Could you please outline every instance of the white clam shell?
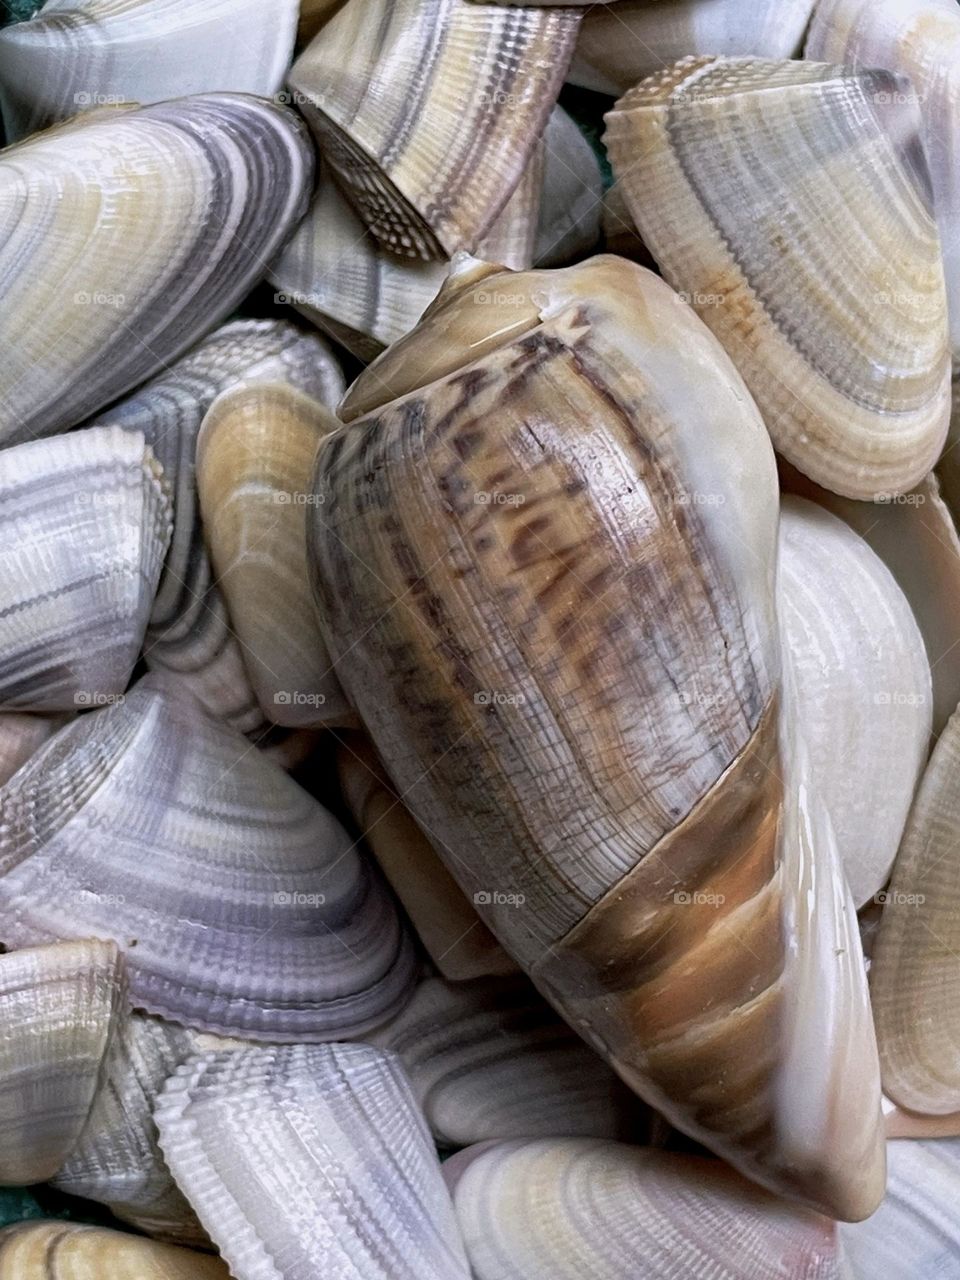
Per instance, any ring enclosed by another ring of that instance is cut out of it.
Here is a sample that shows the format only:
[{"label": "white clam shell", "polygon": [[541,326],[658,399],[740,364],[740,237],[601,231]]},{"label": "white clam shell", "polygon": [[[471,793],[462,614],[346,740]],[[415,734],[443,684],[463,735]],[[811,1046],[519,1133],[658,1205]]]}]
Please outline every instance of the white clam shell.
[{"label": "white clam shell", "polygon": [[237,732],[207,716],[197,702],[169,680],[148,675],[118,704],[79,718],[39,750],[0,792],[0,940],[17,945],[86,933],[117,940],[127,955],[133,1005],[205,1030],[262,1039],[295,1040],[327,1039],[367,1030],[398,1010],[412,987],[415,959],[388,892],[333,816]]},{"label": "white clam shell", "polygon": [[463,1146],[495,1139],[574,1136],[638,1139],[649,1130],[650,1114],[604,1062],[560,1019],[524,977],[518,976],[454,983],[430,977],[420,985],[412,1001],[396,1019],[366,1039],[397,1052],[436,1140],[446,1146]]},{"label": "white clam shell", "polygon": [[287,109],[248,95],[206,94],[134,109],[120,108],[86,114],[0,153],[0,273],[5,303],[0,335],[5,355],[0,375],[0,440],[17,441],[70,428],[153,375],[225,317],[254,284],[304,212],[313,173],[313,156],[302,123]]},{"label": "white clam shell", "polygon": [[957,1204],[960,1197],[960,1139],[896,1140],[888,1143],[889,1178],[887,1195],[875,1215],[859,1224],[841,1224],[839,1231],[842,1251],[850,1280],[933,1280],[951,1280],[960,1274],[960,1242],[957,1235]]},{"label": "white clam shell", "polygon": [[199,93],[226,91],[268,96],[279,90],[292,56],[298,13],[298,0],[272,0],[268,8],[257,0],[49,0],[32,20],[13,24],[0,33],[0,101],[7,140],[14,141],[85,110],[126,101],[147,104]]},{"label": "white clam shell", "polygon": [[924,139],[942,245],[954,358],[960,354],[960,170],[956,161],[960,143],[960,9],[954,0],[818,0],[805,47],[806,58],[866,68],[881,67],[904,76],[910,83],[904,92],[918,103],[925,128]]},{"label": "white clam shell", "polygon": [[691,54],[748,55],[777,58],[797,57],[815,0],[717,0],[623,0],[615,5],[591,4],[584,16],[568,77],[574,83],[607,94],[618,95],[670,63]]},{"label": "white clam shell", "polygon": [[366,226],[386,248],[407,257],[442,260],[459,250],[475,252],[522,181],[560,89],[580,19],[577,10],[500,9],[459,0],[348,0],[295,61],[288,80],[325,156]]},{"label": "white clam shell", "polygon": [[895,864],[873,952],[871,988],[885,1091],[895,1103],[919,1113],[938,1115],[960,1111],[960,1008],[956,1000],[960,975],[960,882],[957,871],[960,860],[960,710],[956,711],[941,734],[922,779]]},{"label": "white clam shell", "polygon": [[814,781],[830,815],[844,868],[857,907],[868,901],[886,884],[928,749],[932,710],[930,670],[922,636],[903,593],[881,559],[843,521],[808,500],[785,497],[781,512],[779,595],[784,642],[792,661],[800,722],[808,744]]},{"label": "white clam shell", "polygon": [[195,1056],[172,1076],[157,1105],[156,1116],[166,1160],[238,1280],[451,1280],[467,1280],[469,1271],[437,1158],[396,1056],[367,1046],[342,1044],[317,1047],[304,1045]]},{"label": "white clam shell", "polygon": [[86,940],[25,949],[0,956],[0,1184],[38,1183],[54,1175],[71,1152],[84,1126],[99,1083],[101,1067],[125,999],[121,954],[114,943]]},{"label": "white clam shell", "polygon": [[171,502],[161,471],[143,436],[109,428],[93,428],[76,433],[25,443],[0,453],[0,708],[54,711],[104,705],[123,695],[140,652],[171,533]]},{"label": "white clam shell", "polygon": [[777,451],[818,483],[854,498],[874,500],[912,488],[931,470],[943,446],[949,415],[950,346],[942,260],[922,143],[923,123],[906,81],[882,69],[863,71],[820,63],[706,56],[681,60],[630,90],[606,117],[609,156],[642,236],[668,279],[720,339],[757,402]]},{"label": "white clam shell", "polygon": [[720,1162],[598,1140],[558,1139],[494,1144],[460,1152],[445,1167],[475,1280],[714,1280],[839,1280],[834,1224],[809,1212],[786,1204],[742,1179]]}]

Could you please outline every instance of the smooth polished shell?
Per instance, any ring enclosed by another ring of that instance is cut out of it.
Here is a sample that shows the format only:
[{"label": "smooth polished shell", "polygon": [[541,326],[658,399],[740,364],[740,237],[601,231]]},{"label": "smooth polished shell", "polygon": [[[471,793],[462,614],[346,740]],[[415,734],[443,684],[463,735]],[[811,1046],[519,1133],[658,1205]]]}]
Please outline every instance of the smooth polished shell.
[{"label": "smooth polished shell", "polygon": [[469,1271],[436,1154],[396,1056],[364,1045],[340,1044],[324,1046],[293,1046],[201,1055],[189,1060],[169,1081],[156,1109],[162,1147],[170,1166],[238,1280],[427,1280],[468,1280]]},{"label": "smooth polished shell", "polygon": [[158,372],[228,314],[259,277],[305,211],[314,165],[305,129],[292,112],[260,99],[236,94],[206,94],[134,109],[119,108],[89,113],[0,153],[0,278],[5,304],[0,336],[5,356],[0,374],[0,441],[7,443],[66,430]]},{"label": "smooth polished shell", "polygon": [[919,111],[904,81],[885,71],[858,71],[817,63],[701,57],[683,60],[629,91],[606,117],[608,153],[639,230],[666,277],[720,339],[746,381],[780,453],[819,484],[850,497],[873,501],[912,488],[931,470],[943,446],[949,413],[950,348],[940,244],[932,208]]},{"label": "smooth polished shell", "polygon": [[921,634],[903,593],[881,559],[844,522],[810,501],[787,496],[782,503],[780,531],[779,600],[785,647],[789,651],[798,695],[798,715],[808,744],[815,780],[834,827],[845,873],[857,907],[872,900],[887,882],[915,791],[927,758],[932,712],[930,668]]},{"label": "smooth polished shell", "polygon": [[711,334],[661,280],[624,260],[604,256],[568,270],[516,273],[462,261],[420,325],[363,373],[340,406],[347,425],[320,448],[316,488],[331,496],[310,526],[312,564],[326,637],[340,676],[399,793],[495,934],[565,1017],[639,1093],[674,1124],[778,1191],[855,1218],[870,1212],[882,1192],[879,1078],[856,922],[827,821],[782,698],[774,586],[778,500],[772,449],[743,383]]},{"label": "smooth polished shell", "polygon": [[0,1280],[166,1280],[230,1280],[230,1272],[219,1258],[160,1243],[110,1229],[62,1221],[19,1223],[0,1230]]},{"label": "smooth polished shell", "polygon": [[127,434],[115,428],[93,428],[68,435],[29,442],[0,451],[0,710],[69,711],[105,705],[123,696],[140,653],[171,534],[171,500],[160,466],[142,434]]},{"label": "smooth polished shell", "polygon": [[368,229],[387,248],[406,257],[442,259],[461,249],[475,250],[519,184],[554,105],[571,54],[579,20],[577,11],[505,10],[460,0],[348,0],[295,62],[288,80],[328,162]]},{"label": "smooth polished shell", "polygon": [[330,347],[317,335],[304,333],[284,320],[238,320],[224,324],[152,380],[100,416],[96,422],[142,433],[159,459],[173,494],[175,531],[153,608],[144,654],[148,667],[172,672],[214,714],[246,732],[263,728],[263,717],[250,686],[240,642],[233,628],[206,551],[196,488],[195,468],[197,436],[204,416],[216,397],[242,380],[282,382],[332,407],[345,391],[342,371]]},{"label": "smooth polished shell", "polygon": [[455,982],[516,971],[516,966],[477,915],[476,906],[469,901],[424,832],[417,825],[400,798],[392,788],[368,739],[355,734],[341,737],[337,752],[337,772],[342,795],[362,836],[384,872],[415,927],[418,938],[441,974]]},{"label": "smooth polished shell", "polygon": [[0,956],[0,1185],[32,1184],[48,1179],[60,1168],[78,1140],[98,1088],[101,1066],[125,1003],[124,974],[119,950],[114,943],[86,940],[25,949]]},{"label": "smooth polished shell", "polygon": [[818,0],[805,46],[805,58],[868,68],[881,67],[906,77],[910,83],[905,94],[919,105],[924,127],[924,147],[929,167],[942,246],[954,358],[960,354],[960,179],[955,160],[960,142],[960,10],[954,0]]},{"label": "smooth polished shell", "polygon": [[569,1138],[506,1142],[465,1150],[444,1166],[475,1280],[682,1280],[841,1280],[835,1225],[814,1214],[786,1204],[742,1179],[721,1162],[599,1140]]},{"label": "smooth polished shell", "polygon": [[641,1140],[650,1134],[650,1115],[639,1101],[583,1041],[556,1014],[523,976],[513,976],[452,983],[433,976],[424,981],[401,1015],[366,1039],[398,1054],[436,1141],[449,1148],[497,1139],[581,1136]]},{"label": "smooth polished shell", "polygon": [[620,95],[645,78],[686,55],[750,55],[774,58],[798,57],[815,0],[717,0],[624,0],[614,5],[597,4],[589,6],[584,15],[568,77],[574,83],[609,95]]},{"label": "smooth polished shell", "polygon": [[398,1011],[413,986],[414,962],[409,942],[387,891],[335,818],[241,735],[205,714],[197,702],[169,680],[147,675],[119,704],[77,719],[34,755],[0,793],[0,941],[15,945],[87,933],[115,939],[125,952],[134,1006],[201,1029],[258,1039],[311,1040],[350,1035],[368,1029]]},{"label": "smooth polished shell", "polygon": [[941,1114],[960,1111],[960,925],[958,921],[960,842],[960,712],[955,713],[939,738],[919,788],[887,892],[871,968],[871,986],[885,1092],[899,1105],[920,1113]]},{"label": "smooth polished shell", "polygon": [[261,711],[269,722],[295,727],[351,723],[352,714],[337,680],[318,626],[309,584],[306,550],[306,514],[310,503],[323,500],[310,490],[314,461],[321,439],[339,427],[339,421],[326,406],[281,382],[245,381],[222,393],[207,410],[197,441],[196,474],[201,517],[218,588],[223,595]]},{"label": "smooth polished shell", "polygon": [[279,89],[291,61],[298,14],[298,0],[272,0],[268,8],[257,0],[49,0],[31,20],[13,24],[0,33],[0,102],[7,141],[14,141],[86,110],[125,102],[152,103],[194,94],[226,90],[270,97]]}]

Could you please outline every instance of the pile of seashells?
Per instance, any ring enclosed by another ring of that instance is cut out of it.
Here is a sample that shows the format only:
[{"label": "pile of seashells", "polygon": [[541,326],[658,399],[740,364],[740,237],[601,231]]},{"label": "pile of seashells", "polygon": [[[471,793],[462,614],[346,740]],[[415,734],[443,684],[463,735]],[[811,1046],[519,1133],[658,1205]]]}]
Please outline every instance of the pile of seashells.
[{"label": "pile of seashells", "polygon": [[0,340],[0,1185],[37,1188],[61,1213],[0,1230],[0,1280],[959,1280],[960,1254],[960,409],[950,435],[952,361],[960,354],[960,5],[954,0],[619,0],[583,8],[448,0],[52,0],[0,31]]}]

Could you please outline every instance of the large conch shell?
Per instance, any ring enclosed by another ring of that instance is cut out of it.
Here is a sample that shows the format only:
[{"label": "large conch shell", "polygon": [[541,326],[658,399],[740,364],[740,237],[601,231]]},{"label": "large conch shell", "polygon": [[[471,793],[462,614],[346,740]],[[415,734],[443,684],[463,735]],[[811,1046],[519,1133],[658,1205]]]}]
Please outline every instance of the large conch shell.
[{"label": "large conch shell", "polygon": [[110,1229],[63,1221],[43,1221],[18,1224],[0,1230],[0,1280],[231,1280],[226,1264],[218,1258]]},{"label": "large conch shell", "polygon": [[949,413],[950,352],[942,262],[923,152],[919,112],[900,79],[884,71],[852,71],[822,64],[704,57],[683,60],[628,92],[608,115],[607,143],[614,169],[642,236],[671,284],[682,292],[724,345],[754,396],[778,451],[819,484],[851,497],[873,500],[911,488],[931,469],[944,443]]},{"label": "large conch shell", "polygon": [[27,949],[0,956],[0,1185],[32,1184],[48,1179],[58,1170],[75,1145],[84,1126],[98,1086],[102,1061],[112,1038],[125,995],[121,955],[115,944],[91,940],[62,943]]},{"label": "large conch shell", "polygon": [[960,1275],[960,1244],[957,1239],[957,1205],[960,1198],[960,1140],[900,1140],[887,1143],[889,1176],[887,1195],[877,1212],[866,1222],[839,1227],[840,1242],[849,1280],[915,1280]]},{"label": "large conch shell", "polygon": [[885,1092],[899,1105],[920,1113],[939,1114],[960,1111],[960,930],[958,926],[960,837],[960,710],[944,728],[922,780],[894,868],[873,953],[871,987]]},{"label": "large conch shell", "polygon": [[0,794],[0,941],[17,945],[86,933],[116,940],[126,952],[132,1002],[139,1008],[216,1033],[274,1040],[324,1039],[359,1033],[397,1012],[410,991],[414,975],[411,949],[387,891],[331,814],[235,731],[205,715],[197,702],[169,681],[148,675],[118,704],[80,718],[65,728],[17,772]]},{"label": "large conch shell", "polygon": [[960,144],[960,10],[954,0],[818,0],[805,47],[806,58],[867,68],[880,67],[905,76],[911,84],[903,92],[918,104],[924,124],[924,142],[942,245],[954,358],[960,357],[960,177],[955,160]]},{"label": "large conch shell", "polygon": [[620,258],[598,257],[570,269],[516,274],[463,262],[420,326],[363,373],[340,406],[345,428],[321,446],[316,485],[329,499],[311,518],[311,550],[322,621],[338,673],[403,799],[498,937],[561,1012],[640,1094],[679,1127],[774,1189],[850,1218],[870,1213],[883,1191],[879,1082],[859,938],[832,838],[790,723],[783,719],[774,585],[778,499],[773,452],[744,384],[714,338],[661,280]]},{"label": "large conch shell", "polygon": [[102,1082],[80,1136],[52,1182],[59,1190],[104,1204],[112,1213],[150,1235],[176,1243],[209,1247],[209,1241],[166,1166],[158,1144],[152,1109],[165,1082],[187,1058],[202,1048],[203,1034],[159,1019],[135,1013],[121,1019],[103,1064]]},{"label": "large conch shell", "polygon": [[140,652],[171,534],[171,504],[156,459],[142,436],[108,428],[93,428],[65,436],[33,441],[0,452],[0,709],[63,711],[107,704],[123,695]]},{"label": "large conch shell", "polygon": [[371,232],[389,249],[406,257],[443,258],[461,249],[475,250],[519,184],[560,90],[580,19],[578,11],[504,10],[460,0],[348,0],[295,62],[288,80],[330,166]]},{"label": "large conch shell", "polygon": [[69,428],[160,370],[226,315],[255,283],[305,210],[313,172],[312,154],[302,124],[285,108],[245,95],[209,94],[134,109],[120,108],[88,114],[0,153],[0,275],[4,283],[3,363],[0,372],[0,441],[19,441]]},{"label": "large conch shell", "polygon": [[797,57],[815,0],[751,0],[747,6],[740,0],[623,0],[615,5],[593,4],[585,11],[568,77],[572,82],[605,94],[620,95],[646,77],[687,55],[704,54],[729,56],[752,55],[773,58]]},{"label": "large conch shell", "polygon": [[225,91],[270,96],[279,89],[291,60],[298,15],[298,0],[272,0],[268,8],[256,0],[71,0],[53,0],[29,21],[14,24],[0,33],[0,102],[7,139],[11,142],[90,108],[127,102],[152,103],[199,93]]},{"label": "large conch shell", "polygon": [[835,1225],[798,1207],[787,1205],[745,1181],[720,1162],[600,1140],[566,1138],[508,1142],[464,1150],[444,1166],[475,1280],[660,1280],[697,1280],[841,1280]]},{"label": "large conch shell", "polygon": [[782,504],[780,532],[780,614],[798,695],[798,717],[809,749],[814,781],[830,815],[847,879],[857,907],[869,901],[886,884],[928,752],[932,710],[930,668],[922,636],[906,599],[888,569],[868,545],[841,520],[810,501],[788,496]]},{"label": "large conch shell", "polygon": [[195,481],[196,440],[203,418],[216,396],[240,381],[281,381],[333,407],[344,391],[343,373],[327,344],[317,335],[302,332],[286,321],[240,320],[223,325],[165,371],[100,416],[96,421],[143,433],[161,463],[174,499],[174,534],[153,608],[144,654],[149,667],[173,672],[212,713],[248,733],[263,726],[263,718],[250,686],[239,641],[233,631],[205,549]]},{"label": "large conch shell", "polygon": [[495,1139],[581,1136],[640,1140],[650,1131],[650,1118],[639,1101],[598,1057],[556,1014],[523,976],[452,983],[433,977],[423,982],[401,1015],[365,1039],[398,1053],[436,1142],[454,1148]]},{"label": "large conch shell", "polygon": [[318,401],[281,382],[252,381],[223,392],[208,409],[197,441],[196,478],[205,534],[218,586],[223,595],[261,711],[267,720],[292,727],[351,723],[353,717],[335,675],[317,624],[309,583],[306,553],[306,513],[308,503],[323,499],[310,491],[314,462],[321,438],[340,427],[339,420]]},{"label": "large conch shell", "polygon": [[396,1056],[364,1045],[342,1044],[325,1046],[294,1046],[200,1055],[188,1061],[169,1081],[155,1110],[163,1149],[174,1174],[238,1280],[316,1280],[320,1277],[362,1276],[364,1280],[468,1280],[469,1270],[435,1152]]},{"label": "large conch shell", "polygon": [[446,978],[456,981],[515,971],[515,964],[487,929],[423,831],[417,825],[398,795],[393,791],[370,743],[359,735],[342,736],[337,754],[337,771],[343,798],[361,833],[403,905],[434,965]]}]

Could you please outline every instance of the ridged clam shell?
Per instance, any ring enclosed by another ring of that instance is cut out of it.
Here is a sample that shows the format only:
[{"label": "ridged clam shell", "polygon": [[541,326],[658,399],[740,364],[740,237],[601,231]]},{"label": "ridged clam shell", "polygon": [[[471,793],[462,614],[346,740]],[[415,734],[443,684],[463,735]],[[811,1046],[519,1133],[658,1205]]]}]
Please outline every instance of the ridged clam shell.
[{"label": "ridged clam shell", "polygon": [[531,1142],[509,1142],[463,1152],[444,1166],[475,1280],[706,1280],[840,1280],[834,1224],[811,1213],[787,1205],[746,1182],[717,1161],[591,1139],[556,1139]]},{"label": "ridged clam shell", "polygon": [[893,871],[874,951],[870,977],[885,1092],[898,1104],[920,1113],[943,1114],[960,1110],[960,917],[960,881],[957,870],[960,853],[960,710],[951,718],[939,739],[923,777]]},{"label": "ridged clam shell", "polygon": [[338,672],[399,793],[490,927],[560,1012],[666,1119],[766,1185],[841,1216],[869,1214],[883,1192],[879,1075],[856,921],[830,829],[782,689],[774,588],[778,505],[773,450],[744,385],[714,337],[660,279],[621,259],[597,257],[567,270],[515,273],[462,261],[421,323],[362,374],[340,406],[346,427],[321,445],[316,484],[330,498],[309,527],[310,549],[322,620]]},{"label": "ridged clam shell", "polygon": [[23,1223],[0,1230],[0,1280],[230,1280],[230,1272],[220,1259],[110,1229],[63,1221]]},{"label": "ridged clam shell", "polygon": [[410,331],[438,291],[449,268],[446,260],[426,261],[400,257],[380,245],[326,172],[322,177],[309,212],[280,256],[271,266],[269,278],[278,291],[275,300],[292,306],[366,364],[394,341]]},{"label": "ridged clam shell", "polygon": [[818,0],[804,51],[806,58],[867,68],[882,67],[909,79],[908,96],[918,103],[924,124],[924,139],[942,245],[954,357],[960,356],[960,179],[955,158],[960,145],[960,11],[953,0]]},{"label": "ridged clam shell", "polygon": [[252,381],[224,391],[207,410],[197,442],[196,475],[200,507],[210,558],[262,713],[269,721],[293,727],[350,723],[352,715],[335,674],[318,625],[309,582],[306,548],[306,510],[314,498],[311,485],[315,456],[322,438],[339,427],[339,420],[319,402],[280,382]]},{"label": "ridged clam shell", "polygon": [[469,1272],[436,1155],[396,1056],[367,1046],[343,1044],[315,1047],[301,1045],[195,1057],[173,1075],[157,1104],[156,1116],[167,1161],[238,1280],[401,1280],[467,1280]]},{"label": "ridged clam shell", "polygon": [[52,1182],[61,1191],[105,1204],[116,1215],[149,1233],[177,1243],[210,1246],[206,1236],[166,1166],[158,1144],[152,1109],[163,1085],[176,1068],[200,1048],[201,1034],[162,1020],[133,1013],[120,1022],[104,1062],[102,1080],[82,1133]]},{"label": "ridged clam shell", "polygon": [[941,498],[937,478],[931,475],[909,492],[879,504],[867,504],[841,497],[818,487],[791,468],[783,468],[785,489],[814,500],[842,519],[864,539],[888,567],[908,601],[924,638],[932,677],[934,734],[940,734],[960,702],[960,647],[956,642],[960,632],[960,542],[950,514]]},{"label": "ridged clam shell", "polygon": [[0,272],[5,302],[5,322],[0,331],[5,356],[0,374],[0,440],[17,441],[70,428],[157,372],[222,319],[257,280],[305,211],[314,165],[305,131],[291,111],[245,95],[209,94],[144,107],[89,113],[0,153]]},{"label": "ridged clam shell", "polygon": [[413,962],[408,942],[385,887],[355,853],[349,837],[333,816],[235,731],[207,716],[196,701],[167,680],[148,675],[119,704],[80,718],[39,751],[0,792],[0,940],[18,945],[81,932],[115,939],[126,952],[132,1002],[139,1008],[214,1032],[266,1039],[323,1039],[365,1031],[398,1010],[413,984]]},{"label": "ridged clam shell", "polygon": [[270,96],[279,89],[291,61],[298,14],[297,0],[272,0],[268,9],[258,0],[50,0],[31,21],[16,23],[0,33],[0,101],[7,140],[13,141],[94,107],[127,101],[147,104],[199,93],[225,91]]},{"label": "ridged clam shell", "polygon": [[798,714],[809,749],[815,783],[830,814],[847,879],[857,907],[872,899],[888,879],[928,749],[932,710],[930,671],[923,639],[906,599],[887,568],[870,547],[841,520],[810,501],[788,496],[782,504],[780,531],[780,614],[798,692]]},{"label": "ridged clam shell", "polygon": [[96,421],[143,433],[161,463],[174,497],[174,534],[154,606],[144,654],[149,666],[174,672],[210,711],[246,732],[256,729],[264,723],[246,675],[241,649],[215,581],[205,547],[195,481],[196,440],[204,416],[217,396],[240,380],[282,381],[333,407],[344,391],[343,374],[331,350],[318,335],[303,333],[286,321],[238,320],[221,326],[165,371],[99,417]]},{"label": "ridged clam shell", "polygon": [[790,58],[798,56],[815,0],[751,0],[748,5],[738,0],[623,0],[613,6],[594,4],[585,11],[568,77],[574,83],[608,94],[620,95],[646,77],[689,55],[752,55],[773,58]]},{"label": "ridged clam shell", "polygon": [[579,20],[577,11],[504,10],[460,0],[348,0],[295,62],[288,79],[325,156],[368,229],[388,248],[407,257],[444,258],[461,249],[475,250],[520,182],[556,99],[571,54]]},{"label": "ridged clam shell", "polygon": [[824,64],[706,57],[685,59],[627,93],[606,118],[609,154],[643,239],[673,286],[684,294],[729,352],[761,410],[778,451],[819,484],[853,498],[868,499],[910,489],[931,469],[944,443],[949,411],[950,350],[939,238],[931,209],[920,116],[904,81],[885,71],[852,71]]},{"label": "ridged clam shell", "polygon": [[66,722],[67,716],[9,713],[0,715],[0,786],[6,783],[42,744]]},{"label": "ridged clam shell", "polygon": [[356,735],[341,739],[337,754],[337,770],[343,797],[363,837],[401,901],[434,965],[446,978],[456,981],[516,971],[516,965],[487,929],[423,831],[418,826],[387,779],[369,740]]},{"label": "ridged clam shell", "polygon": [[63,436],[30,442],[0,451],[0,708],[40,711],[71,710],[110,702],[125,691],[142,645],[171,534],[171,502],[157,462],[143,436],[106,428],[94,428]]},{"label": "ridged clam shell", "polygon": [[120,951],[113,943],[87,940],[21,950],[0,956],[0,1185],[34,1184],[52,1176],[69,1155],[81,1133],[97,1089],[100,1069],[125,997]]},{"label": "ridged clam shell", "polygon": [[597,1055],[559,1018],[525,978],[518,976],[452,984],[434,976],[421,983],[413,1000],[396,1019],[367,1039],[399,1054],[414,1093],[437,1142],[446,1146],[463,1146],[495,1139],[581,1136],[640,1140],[650,1129],[646,1109]]},{"label": "ridged clam shell", "polygon": [[951,1280],[960,1274],[960,1243],[957,1236],[957,1204],[960,1199],[960,1140],[888,1142],[889,1182],[887,1196],[877,1212],[867,1222],[840,1226],[840,1242],[850,1280],[914,1280],[939,1278]]}]

